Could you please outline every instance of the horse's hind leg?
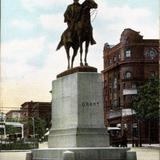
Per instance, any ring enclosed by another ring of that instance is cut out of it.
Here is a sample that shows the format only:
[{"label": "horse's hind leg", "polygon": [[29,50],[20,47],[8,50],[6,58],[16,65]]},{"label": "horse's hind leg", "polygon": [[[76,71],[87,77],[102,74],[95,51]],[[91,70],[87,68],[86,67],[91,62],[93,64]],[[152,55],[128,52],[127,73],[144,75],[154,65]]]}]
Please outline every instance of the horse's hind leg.
[{"label": "horse's hind leg", "polygon": [[78,47],[75,47],[73,53],[72,59],[71,68],[73,68],[73,65],[76,54],[77,56]]},{"label": "horse's hind leg", "polygon": [[65,48],[67,55],[68,64],[68,68],[66,69],[70,69],[70,60],[69,47],[67,46],[65,46]]},{"label": "horse's hind leg", "polygon": [[88,49],[89,45],[89,41],[86,41],[85,46],[85,59],[84,57],[85,66],[88,66],[87,59]]}]

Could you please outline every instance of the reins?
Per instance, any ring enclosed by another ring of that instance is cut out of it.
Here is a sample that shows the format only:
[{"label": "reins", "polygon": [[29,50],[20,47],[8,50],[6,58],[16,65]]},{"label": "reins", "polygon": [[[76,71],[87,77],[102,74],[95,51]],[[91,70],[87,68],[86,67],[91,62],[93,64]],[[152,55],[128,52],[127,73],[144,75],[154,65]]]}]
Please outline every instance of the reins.
[{"label": "reins", "polygon": [[94,21],[98,13],[98,10],[97,9],[93,9],[91,13],[91,17],[94,16],[94,18],[90,21],[93,22]]}]

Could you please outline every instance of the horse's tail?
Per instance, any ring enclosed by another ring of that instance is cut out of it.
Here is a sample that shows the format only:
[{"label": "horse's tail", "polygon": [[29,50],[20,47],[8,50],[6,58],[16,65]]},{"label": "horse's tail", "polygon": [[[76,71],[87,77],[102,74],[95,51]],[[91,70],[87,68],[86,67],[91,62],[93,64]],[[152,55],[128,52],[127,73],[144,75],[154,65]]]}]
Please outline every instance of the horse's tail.
[{"label": "horse's tail", "polygon": [[63,45],[62,37],[56,49],[56,51],[60,49]]}]

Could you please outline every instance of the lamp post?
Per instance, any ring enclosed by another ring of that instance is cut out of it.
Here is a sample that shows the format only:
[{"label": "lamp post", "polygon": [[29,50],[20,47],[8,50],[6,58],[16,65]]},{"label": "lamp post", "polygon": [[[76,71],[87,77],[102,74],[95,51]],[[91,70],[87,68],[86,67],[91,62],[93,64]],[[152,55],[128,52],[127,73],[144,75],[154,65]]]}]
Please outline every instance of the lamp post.
[{"label": "lamp post", "polygon": [[131,135],[132,143],[132,147],[134,147],[134,142],[135,144],[134,139],[134,135],[135,137],[134,132],[134,128],[133,123],[134,125],[133,114],[133,108],[131,108]]},{"label": "lamp post", "polygon": [[32,121],[33,131],[33,135],[34,145],[34,149],[35,147],[35,121],[34,117],[31,117]]},{"label": "lamp post", "polygon": [[123,133],[123,107],[121,105],[120,109],[121,119],[121,136]]}]

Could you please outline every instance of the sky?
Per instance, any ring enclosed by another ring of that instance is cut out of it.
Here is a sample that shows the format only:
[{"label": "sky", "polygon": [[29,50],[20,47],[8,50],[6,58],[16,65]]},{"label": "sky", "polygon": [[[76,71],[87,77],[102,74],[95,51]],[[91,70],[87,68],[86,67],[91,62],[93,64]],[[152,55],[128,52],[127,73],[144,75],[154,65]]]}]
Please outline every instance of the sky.
[{"label": "sky", "polygon": [[[52,87],[52,81],[56,79],[56,75],[67,69],[67,60],[64,48],[62,48],[58,51],[55,50],[60,40],[60,36],[67,26],[64,22],[64,18],[63,15],[66,9],[67,5],[72,3],[72,0],[1,0],[1,45],[0,66],[1,70],[0,97],[0,111],[5,112],[10,109],[18,109],[25,101],[40,101],[51,102],[51,95],[49,92]],[[91,11],[91,15],[94,37],[97,43],[97,44],[89,47],[88,60],[89,65],[98,68],[98,72],[103,71],[103,47],[106,42],[112,45],[119,43],[121,33],[126,28],[130,28],[136,31],[140,31],[140,34],[144,36],[145,39],[159,39],[159,24],[158,20],[159,10],[159,0],[95,0],[98,4],[98,9]],[[79,53],[75,61],[75,66],[79,66]],[[80,4],[84,1],[80,0]]]}]

